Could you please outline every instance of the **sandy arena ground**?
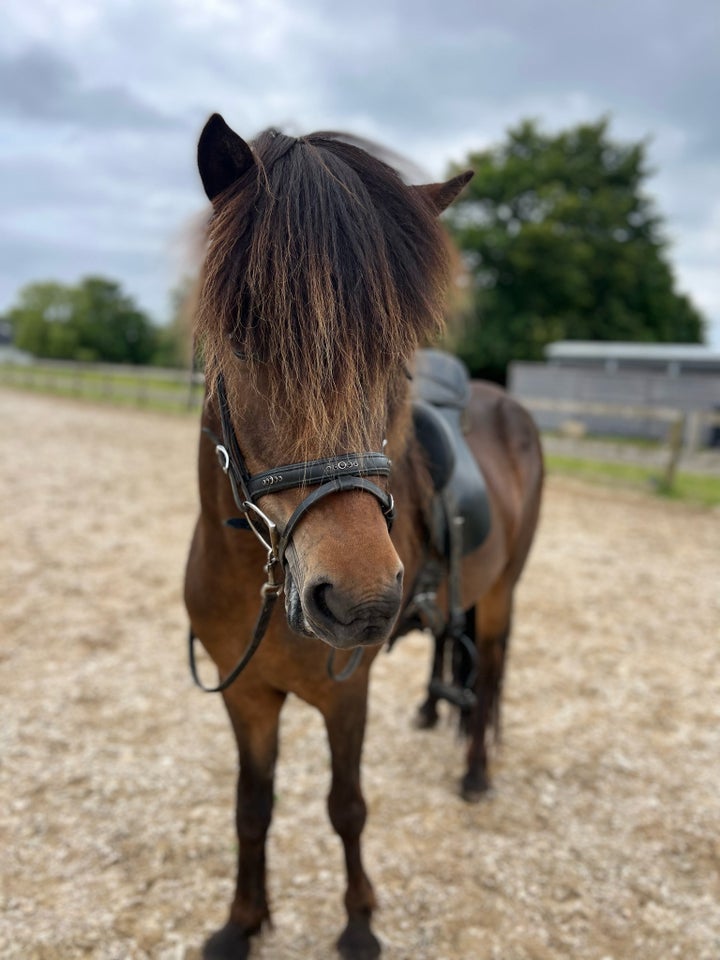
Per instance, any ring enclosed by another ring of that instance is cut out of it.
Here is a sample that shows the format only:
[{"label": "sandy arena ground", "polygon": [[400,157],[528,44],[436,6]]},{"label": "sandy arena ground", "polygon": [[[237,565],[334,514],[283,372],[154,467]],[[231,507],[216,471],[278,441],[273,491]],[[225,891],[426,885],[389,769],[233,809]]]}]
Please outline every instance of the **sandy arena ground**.
[{"label": "sandy arena ground", "polygon": [[[720,513],[553,479],[548,486],[539,538],[519,594],[506,697],[504,746],[495,766],[495,795],[486,803],[468,807],[455,794],[464,753],[449,719],[429,734],[413,730],[410,721],[422,694],[429,653],[425,638],[416,634],[376,663],[363,776],[370,814],[365,834],[366,862],[382,904],[375,923],[387,960],[666,960],[718,960],[720,946]],[[115,409],[1,391],[0,475],[2,479],[0,810],[0,957],[4,960],[126,959],[197,960],[203,937],[224,921],[236,867],[233,830],[234,746],[220,700],[194,690],[186,669],[181,577],[196,506],[194,467],[197,426],[194,419]],[[263,934],[252,952],[255,960],[330,960],[343,921],[341,848],[326,818],[327,753],[319,717],[295,700],[285,710],[276,810],[269,851],[275,929]]]}]

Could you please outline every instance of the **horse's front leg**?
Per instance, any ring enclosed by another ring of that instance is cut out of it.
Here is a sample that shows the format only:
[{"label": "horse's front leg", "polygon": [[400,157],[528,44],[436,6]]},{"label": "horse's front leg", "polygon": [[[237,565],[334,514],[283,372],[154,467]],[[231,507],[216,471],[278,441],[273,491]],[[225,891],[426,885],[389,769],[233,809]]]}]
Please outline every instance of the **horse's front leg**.
[{"label": "horse's front leg", "polygon": [[245,960],[249,953],[251,936],[259,932],[264,922],[270,919],[266,887],[266,839],[272,816],[274,775],[278,749],[279,716],[286,696],[268,688],[246,690],[239,684],[224,693],[225,702],[237,741],[239,754],[239,770],[237,790],[236,825],[239,845],[236,890],[227,924],[206,940],[203,950],[203,960]]},{"label": "horse's front leg", "polygon": [[372,886],[363,866],[361,852],[361,836],[366,818],[366,806],[361,789],[360,766],[367,711],[367,672],[337,685],[337,693],[330,707],[324,714],[331,752],[332,780],[328,801],[328,809],[331,823],[343,842],[347,874],[347,886],[345,901],[348,918],[347,924],[337,943],[338,950],[345,960],[372,960],[380,955],[381,946],[371,929],[371,918],[376,902]]}]

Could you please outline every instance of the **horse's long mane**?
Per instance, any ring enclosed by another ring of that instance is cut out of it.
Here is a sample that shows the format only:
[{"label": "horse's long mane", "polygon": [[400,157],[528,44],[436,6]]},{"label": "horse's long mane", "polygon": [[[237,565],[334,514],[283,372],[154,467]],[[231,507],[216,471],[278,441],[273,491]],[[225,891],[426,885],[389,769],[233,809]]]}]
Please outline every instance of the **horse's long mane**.
[{"label": "horse's long mane", "polygon": [[268,129],[251,144],[256,162],[219,200],[209,225],[207,251],[195,329],[203,348],[210,382],[229,357],[229,347],[244,359],[252,378],[262,372],[271,411],[282,411],[286,439],[292,437],[296,451],[313,442],[331,450],[345,442],[361,449],[379,444],[388,400],[389,370],[399,371],[418,345],[441,332],[448,249],[434,209],[421,191],[407,186],[392,167],[342,134],[320,132],[296,139]]}]

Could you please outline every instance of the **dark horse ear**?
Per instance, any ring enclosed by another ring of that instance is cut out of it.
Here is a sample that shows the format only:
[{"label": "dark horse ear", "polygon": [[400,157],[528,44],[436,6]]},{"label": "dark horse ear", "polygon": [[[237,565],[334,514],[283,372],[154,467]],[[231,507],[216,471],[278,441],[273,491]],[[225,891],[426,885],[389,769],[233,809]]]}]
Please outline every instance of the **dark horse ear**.
[{"label": "dark horse ear", "polygon": [[213,114],[206,123],[198,142],[198,168],[206,194],[211,201],[243,175],[255,162],[252,152],[248,144],[230,128],[219,114]]},{"label": "dark horse ear", "polygon": [[474,175],[474,171],[468,170],[445,182],[422,185],[416,187],[435,209],[439,215],[451,204]]}]

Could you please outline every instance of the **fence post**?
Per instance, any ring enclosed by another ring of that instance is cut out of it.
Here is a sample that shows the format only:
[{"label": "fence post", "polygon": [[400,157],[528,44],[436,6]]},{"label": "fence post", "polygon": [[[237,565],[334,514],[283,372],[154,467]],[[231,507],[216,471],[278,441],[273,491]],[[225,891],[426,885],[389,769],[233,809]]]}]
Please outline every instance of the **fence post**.
[{"label": "fence post", "polygon": [[137,376],[136,405],[142,407],[148,403],[148,389],[147,378],[144,371],[138,371]]},{"label": "fence post", "polygon": [[687,419],[687,432],[685,440],[685,452],[691,455],[697,453],[700,447],[701,442],[702,418],[700,411],[694,410],[689,413]]},{"label": "fence post", "polygon": [[667,493],[671,492],[674,486],[677,469],[682,452],[683,442],[687,418],[685,414],[681,414],[670,426],[668,437],[669,449],[669,456],[663,476],[660,482],[660,489]]}]

